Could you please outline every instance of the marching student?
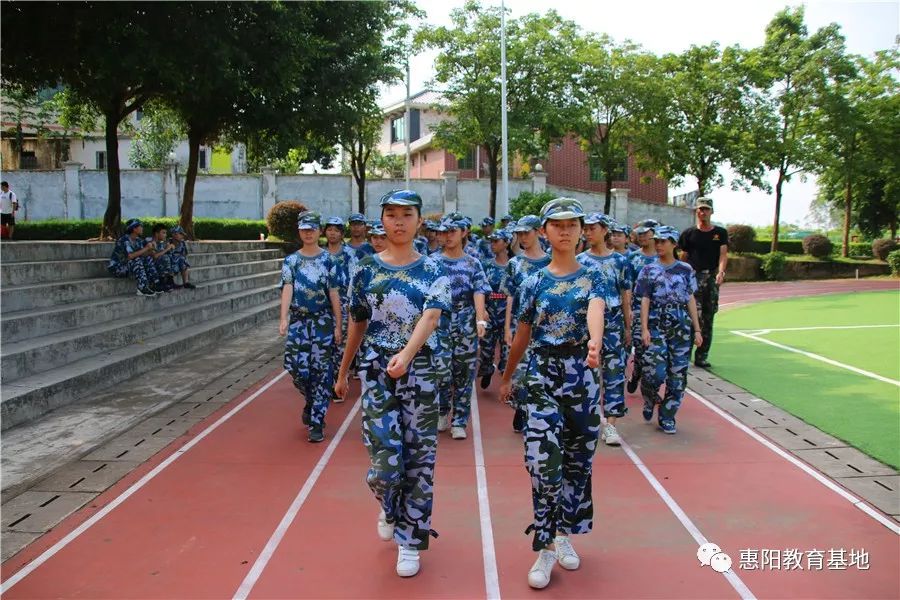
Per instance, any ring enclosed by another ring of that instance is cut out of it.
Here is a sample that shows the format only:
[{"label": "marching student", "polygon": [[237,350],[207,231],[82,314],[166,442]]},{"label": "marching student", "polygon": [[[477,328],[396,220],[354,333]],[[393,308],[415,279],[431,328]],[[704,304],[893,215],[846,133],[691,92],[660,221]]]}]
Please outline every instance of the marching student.
[{"label": "marching student", "polygon": [[298,215],[298,227],[301,249],[285,258],[281,273],[281,300],[279,334],[286,337],[284,369],[291,374],[295,387],[304,395],[305,405],[302,415],[303,424],[309,426],[308,441],[316,443],[324,440],[324,420],[331,399],[334,374],[331,361],[335,345],[341,342],[341,310],[337,270],[329,252],[319,247],[320,218],[317,213],[306,211]]},{"label": "marching student", "polygon": [[380,538],[398,544],[397,574],[404,577],[414,576],[420,569],[420,550],[428,549],[431,526],[434,468],[436,455],[438,408],[435,385],[434,358],[437,342],[434,332],[442,312],[450,310],[450,282],[438,260],[418,254],[413,248],[415,233],[421,222],[421,197],[414,191],[400,190],[387,193],[381,200],[382,218],[387,236],[387,248],[381,253],[360,260],[351,284],[348,341],[335,386],[335,393],[345,397],[348,386],[347,376],[350,363],[360,348],[359,370],[363,416],[363,436],[371,461],[366,480],[381,508],[376,527]]},{"label": "marching student", "polygon": [[490,237],[494,231],[495,220],[490,217],[486,217],[481,221],[482,233],[482,238],[477,242],[477,246],[480,260],[485,261],[491,260],[494,256],[492,249],[493,243],[490,238]]},{"label": "marching student", "polygon": [[585,266],[599,270],[609,295],[605,298],[604,327],[601,367],[603,412],[606,422],[602,429],[601,440],[610,446],[620,446],[621,438],[616,428],[616,421],[627,413],[625,402],[625,392],[627,356],[626,349],[631,344],[631,283],[629,277],[628,263],[625,257],[609,249],[606,244],[611,220],[605,214],[593,213],[584,219],[584,232],[590,248],[578,255],[578,261]]},{"label": "marching student", "polygon": [[[518,312],[518,288],[528,275],[548,265],[551,259],[544,251],[539,241],[541,238],[538,230],[542,224],[540,218],[534,215],[527,215],[522,217],[513,225],[512,230],[516,235],[516,242],[522,252],[509,260],[501,291],[508,296],[504,328],[504,340],[507,346],[511,346],[516,325],[512,316]],[[518,401],[520,397],[520,393],[513,393],[512,405],[515,410],[512,427],[514,431],[519,432],[523,430],[525,419],[525,413],[520,407]],[[520,367],[516,379],[517,386],[524,374],[524,367]]]},{"label": "marching student", "polygon": [[369,244],[374,254],[382,252],[387,246],[387,240],[386,233],[381,222],[382,221],[376,221],[369,230],[368,234]]},{"label": "marching student", "polygon": [[[696,302],[694,296],[698,287],[693,267],[674,258],[680,232],[671,227],[661,226],[655,230],[654,237],[658,260],[645,266],[638,276],[636,292],[641,298],[641,322],[644,351],[641,387],[644,403],[643,416],[646,421],[652,420],[654,407],[658,406],[658,421],[660,429],[667,434],[676,434],[676,414],[681,404],[685,389],[692,342],[699,347],[702,343]],[[664,382],[666,386],[665,396],[660,401],[659,390]]]},{"label": "marching student", "polygon": [[529,344],[531,348],[525,375],[525,463],[531,478],[534,518],[525,533],[533,532],[532,549],[539,554],[528,575],[529,586],[539,589],[548,585],[556,562],[569,571],[580,567],[580,558],[571,543],[570,535],[586,533],[592,529],[593,510],[591,484],[592,463],[601,424],[598,383],[595,378],[603,337],[604,299],[608,294],[599,270],[585,267],[576,259],[575,246],[583,227],[584,213],[579,201],[569,198],[558,198],[545,204],[541,211],[543,230],[552,248],[552,259],[549,265],[530,275],[521,285],[518,324],[501,387],[501,398],[511,395],[513,371]]},{"label": "marching student", "polygon": [[608,246],[614,251],[624,256],[628,251],[627,245],[628,243],[628,227],[625,225],[611,220],[610,229],[610,236]]},{"label": "marching student", "polygon": [[374,250],[369,242],[366,241],[368,228],[366,219],[364,215],[360,213],[352,213],[348,219],[348,223],[350,232],[350,239],[347,244],[357,253],[357,258],[361,260],[364,256],[373,254]]},{"label": "marching student", "polygon": [[489,235],[493,257],[482,262],[487,282],[491,289],[486,298],[486,307],[488,323],[484,337],[480,340],[480,353],[478,373],[481,388],[486,389],[489,385],[495,369],[494,360],[498,344],[500,348],[499,362],[495,368],[501,372],[506,368],[508,348],[504,338],[504,332],[506,316],[507,296],[501,289],[509,259],[510,246],[513,234],[505,230],[497,230]]},{"label": "marching student", "polygon": [[441,248],[438,239],[438,233],[440,229],[439,223],[430,220],[426,222],[426,236],[428,243],[424,252],[419,251],[422,254],[429,255],[440,252]]},{"label": "marching student", "polygon": [[632,362],[632,374],[627,384],[627,393],[634,393],[639,385],[642,369],[643,345],[641,339],[641,297],[633,291],[636,286],[638,276],[643,267],[657,259],[653,235],[654,230],[661,225],[657,221],[650,219],[639,222],[635,230],[639,249],[629,253],[626,257],[629,264],[629,279],[632,284],[632,301],[631,312],[632,316],[631,333],[631,341],[634,352],[634,358]]},{"label": "marching student", "polygon": [[[346,340],[348,312],[347,306],[349,301],[349,285],[351,276],[358,262],[357,253],[343,240],[344,232],[344,223],[340,217],[330,217],[325,223],[323,233],[326,239],[326,249],[334,262],[337,276],[339,296],[341,303],[341,322],[342,340]],[[337,340],[332,357],[333,373],[337,374],[343,353],[343,344]],[[331,400],[336,403],[343,403],[343,398],[335,396]]]},{"label": "marching student", "polygon": [[452,439],[465,439],[467,426],[471,408],[471,397],[476,371],[479,339],[483,338],[488,324],[484,298],[490,291],[481,262],[463,251],[462,241],[467,226],[465,222],[447,219],[442,224],[445,231],[438,234],[444,250],[435,257],[442,262],[451,287],[451,310],[449,314],[449,330],[445,333],[450,352],[450,379],[444,378],[442,388],[439,393],[440,411],[438,430],[445,431],[449,424]]}]

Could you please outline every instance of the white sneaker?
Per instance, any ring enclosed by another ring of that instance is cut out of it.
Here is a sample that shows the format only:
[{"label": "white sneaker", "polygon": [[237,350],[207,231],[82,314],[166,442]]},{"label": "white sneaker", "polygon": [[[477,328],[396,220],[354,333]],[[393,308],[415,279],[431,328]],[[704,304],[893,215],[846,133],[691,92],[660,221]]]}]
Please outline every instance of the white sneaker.
[{"label": "white sneaker", "polygon": [[400,545],[398,548],[398,556],[396,568],[397,574],[402,577],[411,577],[417,574],[420,567],[419,550]]},{"label": "white sneaker", "polygon": [[382,541],[392,541],[394,534],[394,524],[387,522],[385,513],[382,509],[379,514],[377,525],[378,535]]},{"label": "white sneaker", "polygon": [[438,431],[441,432],[446,431],[450,427],[450,423],[449,414],[439,415],[438,424]]},{"label": "white sneaker", "polygon": [[621,439],[614,425],[608,423],[602,427],[601,440],[605,440],[606,445],[611,446],[619,446],[621,443]]},{"label": "white sneaker", "polygon": [[456,439],[459,440],[467,438],[467,434],[465,428],[461,427],[451,427],[451,435],[452,439]]},{"label": "white sneaker", "polygon": [[528,582],[531,587],[537,589],[543,589],[549,584],[553,567],[557,563],[556,553],[547,549],[543,549],[539,551],[537,559],[528,574]]},{"label": "white sneaker", "polygon": [[562,536],[557,536],[554,541],[556,552],[556,557],[560,565],[567,570],[575,570],[579,568],[580,564],[580,558],[574,549],[571,542],[568,537]]}]

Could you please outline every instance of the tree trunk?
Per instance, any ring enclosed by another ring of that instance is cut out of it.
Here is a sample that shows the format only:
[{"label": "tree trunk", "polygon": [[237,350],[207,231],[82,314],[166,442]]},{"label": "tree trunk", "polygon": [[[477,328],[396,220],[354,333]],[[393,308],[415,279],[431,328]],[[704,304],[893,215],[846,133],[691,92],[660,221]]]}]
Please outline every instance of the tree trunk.
[{"label": "tree trunk", "polygon": [[490,185],[489,204],[489,215],[495,219],[497,218],[496,209],[497,187],[498,173],[499,168],[498,159],[498,152],[489,146],[486,148],[488,156],[489,180]]},{"label": "tree trunk", "polygon": [[193,215],[194,193],[196,178],[198,173],[199,153],[200,144],[203,136],[202,133],[189,126],[188,133],[189,153],[189,157],[184,186],[182,203],[180,210],[180,225],[184,230],[188,239],[194,239],[193,222]]},{"label": "tree trunk", "polygon": [[605,180],[606,186],[604,208],[603,214],[610,215],[611,206],[612,202],[612,195],[613,175],[611,170],[605,172]]},{"label": "tree trunk", "polygon": [[706,195],[706,179],[702,177],[698,176],[697,178],[698,192],[698,197],[702,197]]},{"label": "tree trunk", "polygon": [[780,211],[782,196],[782,188],[784,180],[784,171],[780,168],[775,190],[775,211],[773,227],[773,236],[770,249],[770,252],[776,252],[778,249],[779,233]]},{"label": "tree trunk", "polygon": [[121,220],[121,202],[120,169],[118,155],[117,127],[120,120],[121,111],[117,109],[112,109],[104,112],[105,122],[106,164],[108,187],[108,200],[100,235],[101,239],[116,239],[122,232]]},{"label": "tree trunk", "polygon": [[846,180],[844,195],[844,218],[841,255],[846,258],[849,254],[849,236],[852,212],[852,179],[848,176]]}]

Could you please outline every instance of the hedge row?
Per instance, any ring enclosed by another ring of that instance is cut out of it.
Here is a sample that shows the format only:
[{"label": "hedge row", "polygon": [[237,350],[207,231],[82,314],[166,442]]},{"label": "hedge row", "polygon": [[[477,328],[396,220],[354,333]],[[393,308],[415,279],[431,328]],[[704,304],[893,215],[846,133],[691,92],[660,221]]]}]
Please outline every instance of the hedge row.
[{"label": "hedge row", "polygon": [[[16,224],[14,236],[18,240],[84,240],[98,237],[101,230],[102,219],[91,219],[89,220],[53,220],[20,222]],[[261,220],[219,219],[199,218],[194,220],[194,231],[196,239],[235,240],[258,240],[260,233],[267,233],[266,222]],[[149,236],[152,228],[156,223],[161,223],[170,228],[178,223],[178,217],[148,217],[140,219],[144,223],[145,235]]]},{"label": "hedge row", "polygon": [[[804,255],[803,240],[779,240],[778,251],[786,254],[797,255]],[[872,243],[850,243],[849,256],[868,257],[873,257]],[[751,248],[748,252],[759,254],[765,254],[769,253],[771,246],[771,240],[755,240],[750,243]],[[838,254],[841,248],[840,244],[834,244],[832,254]]]}]

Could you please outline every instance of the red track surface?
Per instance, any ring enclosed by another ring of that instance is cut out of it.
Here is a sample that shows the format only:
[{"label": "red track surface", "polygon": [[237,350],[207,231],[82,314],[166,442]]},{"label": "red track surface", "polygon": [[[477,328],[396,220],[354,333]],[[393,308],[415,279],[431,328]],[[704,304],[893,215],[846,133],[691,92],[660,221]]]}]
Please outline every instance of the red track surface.
[{"label": "red track surface", "polygon": [[[1,567],[4,581],[38,557],[45,561],[5,592],[4,598],[232,598],[352,408],[352,402],[331,406],[326,444],[309,445],[299,424],[300,399],[287,378],[282,378],[61,549],[56,544],[227,411],[215,415]],[[620,430],[632,449],[701,533],[731,555],[737,575],[758,598],[900,598],[898,535],[688,395],[680,415],[678,436],[665,436],[636,416],[620,421]],[[250,592],[250,598],[482,598],[486,590],[473,435],[463,442],[440,437],[433,526],[441,535],[424,554],[420,575],[406,581],[394,575],[395,547],[376,538],[377,507],[363,481],[367,465],[357,414]],[[723,575],[697,565],[697,543],[623,450],[600,446],[594,474],[595,532],[573,539],[583,559],[580,571],[566,572],[557,567],[550,587],[539,594],[563,598],[727,598],[739,596]],[[530,484],[522,462],[522,440],[509,429],[510,409],[496,401],[496,385],[479,396],[484,461],[500,596],[515,599],[537,593],[526,586],[526,574],[534,557],[524,530],[531,520]],[[775,284],[731,284],[722,288],[722,303],[835,291],[898,288],[892,281],[843,281]],[[826,567],[823,571],[739,570],[740,549],[826,550]],[[870,555],[870,569],[828,570],[827,550],[864,548]],[[629,397],[632,415],[639,414],[640,399]],[[238,405],[252,390],[228,406]]]}]

